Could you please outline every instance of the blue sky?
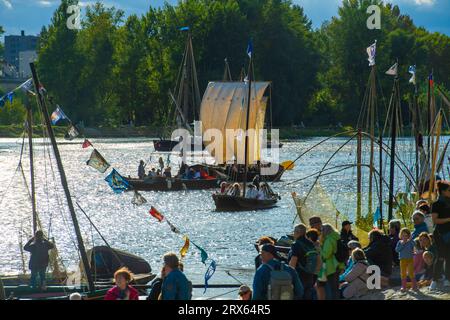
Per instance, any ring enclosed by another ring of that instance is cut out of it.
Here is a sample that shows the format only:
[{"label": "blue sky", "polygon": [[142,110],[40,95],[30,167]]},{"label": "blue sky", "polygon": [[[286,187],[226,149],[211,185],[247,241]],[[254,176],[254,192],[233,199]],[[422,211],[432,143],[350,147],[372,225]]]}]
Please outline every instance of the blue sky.
[{"label": "blue sky", "polygon": [[[0,23],[4,28],[7,34],[19,34],[21,30],[25,30],[26,34],[37,34],[43,25],[49,24],[53,12],[61,0],[0,0]],[[399,5],[403,13],[409,14],[413,19],[417,25],[426,27],[429,31],[438,31],[450,35],[450,0],[392,0],[388,2],[394,3]],[[296,3],[303,6],[307,15],[313,21],[314,27],[318,27],[326,20],[337,14],[337,9],[342,0],[292,0]],[[141,14],[145,12],[150,5],[155,6],[159,6],[163,4],[165,0],[103,0],[106,5],[113,5],[124,10],[126,14]],[[86,5],[95,1],[80,1],[81,5]],[[168,0],[167,2],[174,4],[179,0]]]}]

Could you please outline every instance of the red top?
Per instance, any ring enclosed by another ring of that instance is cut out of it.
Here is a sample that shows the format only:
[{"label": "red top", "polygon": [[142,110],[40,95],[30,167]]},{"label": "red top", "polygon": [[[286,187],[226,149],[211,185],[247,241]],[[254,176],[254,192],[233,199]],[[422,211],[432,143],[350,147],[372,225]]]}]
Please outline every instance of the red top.
[{"label": "red top", "polygon": [[129,294],[128,295],[128,299],[121,299],[119,298],[120,290],[118,286],[114,286],[113,288],[109,289],[106,295],[105,296],[104,300],[139,300],[139,295],[138,291],[134,288],[132,286],[128,285],[128,290]]}]

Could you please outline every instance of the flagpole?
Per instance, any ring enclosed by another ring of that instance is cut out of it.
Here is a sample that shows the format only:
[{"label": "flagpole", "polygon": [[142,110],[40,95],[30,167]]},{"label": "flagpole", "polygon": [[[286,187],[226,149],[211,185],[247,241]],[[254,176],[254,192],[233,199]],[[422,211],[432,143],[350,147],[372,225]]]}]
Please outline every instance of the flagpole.
[{"label": "flagpole", "polygon": [[33,230],[33,234],[35,234],[37,230],[37,215],[36,206],[35,183],[34,163],[33,144],[33,130],[32,126],[33,126],[32,114],[31,105],[27,95],[25,95],[25,101],[27,113],[27,129],[28,135],[29,151],[30,171],[31,193],[32,215]]},{"label": "flagpole", "polygon": [[40,83],[33,61],[30,65],[35,88],[38,99],[38,103],[41,109],[49,137],[52,145],[60,176],[61,183],[65,193],[66,198],[78,244],[78,246],[84,270],[88,283],[89,292],[95,292],[95,287],[90,267],[88,258],[79,226],[67,181],[59,150],[55,138],[53,129],[51,126],[47,108],[44,97],[42,95],[40,89]]},{"label": "flagpole", "polygon": [[245,139],[245,176],[243,187],[243,197],[245,197],[246,193],[246,188],[248,173],[248,132],[250,111],[251,101],[251,94],[252,76],[253,50],[251,50],[249,66],[248,79],[249,86],[248,91],[248,98],[247,107],[246,118]]},{"label": "flagpole", "polygon": [[398,101],[397,97],[398,93],[398,74],[394,80],[394,84],[392,94],[392,125],[391,132],[390,169],[389,194],[388,220],[391,221],[393,217],[394,192],[394,180],[395,174],[394,176],[395,166],[395,149],[396,145],[397,125],[397,107]]}]

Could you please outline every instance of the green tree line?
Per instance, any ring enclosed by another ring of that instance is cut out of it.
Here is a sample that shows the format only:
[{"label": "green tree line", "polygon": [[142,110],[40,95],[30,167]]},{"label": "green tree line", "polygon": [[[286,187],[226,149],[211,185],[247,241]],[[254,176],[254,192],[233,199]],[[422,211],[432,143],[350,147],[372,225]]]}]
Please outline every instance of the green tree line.
[{"label": "green tree line", "polygon": [[[370,71],[367,60],[366,47],[378,40],[377,67],[380,88],[388,100],[393,79],[383,73],[398,59],[400,67],[401,91],[405,109],[414,89],[409,83],[408,65],[417,65],[417,78],[422,101],[426,98],[427,75],[433,68],[435,81],[445,87],[450,88],[450,37],[439,33],[431,33],[415,24],[409,16],[402,13],[399,7],[376,0],[343,0],[336,16],[315,30],[302,7],[289,0],[186,0],[174,5],[165,4],[162,8],[150,8],[141,16],[131,15],[126,18],[123,11],[97,3],[85,8],[81,30],[69,30],[66,25],[68,17],[67,6],[79,3],[75,0],[62,0],[49,25],[42,28],[38,64],[41,80],[54,99],[75,122],[82,121],[89,126],[114,126],[126,124],[132,121],[137,125],[161,126],[169,122],[168,113],[170,107],[169,90],[173,91],[185,45],[186,34],[179,29],[188,25],[192,34],[200,88],[202,93],[209,81],[222,80],[225,57],[229,61],[233,78],[237,80],[242,68],[248,65],[246,49],[249,38],[253,40],[254,63],[256,80],[272,81],[272,106],[271,121],[274,126],[287,126],[303,122],[308,125],[327,125],[331,124],[356,125]],[[366,26],[368,5],[378,4],[382,11],[381,30],[368,30]]]}]

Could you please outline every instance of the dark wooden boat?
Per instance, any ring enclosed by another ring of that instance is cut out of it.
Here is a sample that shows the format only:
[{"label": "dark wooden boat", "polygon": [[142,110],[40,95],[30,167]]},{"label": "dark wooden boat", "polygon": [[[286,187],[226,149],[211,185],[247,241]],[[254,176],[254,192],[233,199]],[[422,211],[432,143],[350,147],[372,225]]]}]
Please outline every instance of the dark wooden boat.
[{"label": "dark wooden boat", "polygon": [[89,288],[86,286],[76,287],[78,286],[48,286],[45,291],[38,289],[34,289],[26,285],[21,285],[17,286],[4,286],[5,296],[10,299],[31,300],[65,300],[69,299],[70,294],[74,293],[78,293],[82,294],[84,300],[103,300],[109,288],[96,288],[95,292],[89,292]]},{"label": "dark wooden boat", "polygon": [[[160,152],[172,152],[172,151],[180,142],[181,141],[171,140],[162,139],[158,140],[153,140],[153,143],[155,151]],[[193,151],[198,147],[195,143],[191,143],[190,150]],[[203,144],[201,150],[203,151],[205,147]]]},{"label": "dark wooden boat", "polygon": [[263,200],[246,198],[241,196],[235,196],[224,194],[213,194],[213,199],[215,203],[216,207],[216,211],[243,211],[260,210],[272,208],[276,206],[278,200],[278,196],[273,196],[272,198]]},{"label": "dark wooden boat", "polygon": [[[272,182],[276,182],[280,180],[285,171],[281,165],[278,165],[278,170],[276,174],[270,175],[262,175],[260,170],[256,168],[249,169],[247,173],[247,182],[251,182],[258,174],[262,179],[263,181]],[[246,176],[245,171],[241,168],[237,174],[232,174],[232,165],[226,165],[224,166],[212,166],[211,168],[229,177],[229,179],[238,182],[244,182]]]},{"label": "dark wooden boat", "polygon": [[161,140],[153,140],[153,143],[155,151],[162,152],[171,152],[174,147],[180,142],[178,141],[162,139],[159,139]]},{"label": "dark wooden boat", "polygon": [[207,179],[190,179],[174,178],[156,177],[146,179],[126,178],[132,188],[131,190],[144,191],[169,191],[192,190],[204,190],[209,189],[218,188],[222,180],[217,178]]},{"label": "dark wooden boat", "polygon": [[117,249],[106,246],[96,246],[87,251],[89,262],[91,267],[91,271],[94,276],[95,284],[109,285],[113,284],[114,272],[122,267],[127,267],[133,274],[133,283],[138,284],[146,284],[155,278],[156,275],[152,273],[151,265],[144,259],[136,255]]}]

